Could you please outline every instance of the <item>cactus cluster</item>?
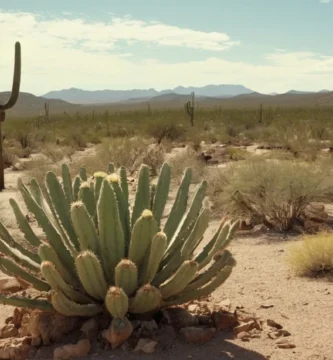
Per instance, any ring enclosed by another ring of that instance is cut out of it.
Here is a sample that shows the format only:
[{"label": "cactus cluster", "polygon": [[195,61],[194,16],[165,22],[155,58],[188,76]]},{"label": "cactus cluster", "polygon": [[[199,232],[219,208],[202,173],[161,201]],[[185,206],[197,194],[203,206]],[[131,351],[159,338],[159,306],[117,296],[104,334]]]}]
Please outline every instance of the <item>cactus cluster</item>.
[{"label": "cactus cluster", "polygon": [[235,265],[235,261],[227,248],[239,222],[222,221],[216,232],[204,247],[200,246],[209,222],[209,209],[203,206],[207,182],[202,180],[189,203],[189,195],[192,173],[190,168],[186,169],[170,211],[164,219],[171,181],[171,168],[164,162],[155,186],[151,184],[149,168],[145,164],[140,167],[133,207],[130,203],[126,169],[122,166],[117,172],[111,163],[107,172],[96,172],[89,178],[84,167],[73,180],[67,165],[62,165],[62,175],[58,178],[54,172],[47,172],[45,179],[45,190],[32,178],[29,188],[19,178],[18,187],[27,208],[43,231],[44,236],[37,236],[17,202],[10,198],[10,203],[21,231],[25,238],[25,243],[14,239],[4,225],[0,221],[0,270],[9,275],[18,277],[46,295],[43,298],[27,298],[0,294],[0,302],[11,305],[57,311],[67,316],[93,316],[106,310],[116,319],[125,321],[128,314],[147,314],[167,306],[180,304],[208,295],[227,279]]}]

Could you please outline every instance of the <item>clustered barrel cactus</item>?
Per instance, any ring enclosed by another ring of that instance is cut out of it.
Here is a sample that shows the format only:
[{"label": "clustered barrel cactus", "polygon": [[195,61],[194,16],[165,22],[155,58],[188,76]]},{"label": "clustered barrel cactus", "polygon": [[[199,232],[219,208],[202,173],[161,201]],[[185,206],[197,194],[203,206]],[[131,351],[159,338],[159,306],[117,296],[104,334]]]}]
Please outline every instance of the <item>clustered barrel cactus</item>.
[{"label": "clustered barrel cactus", "polygon": [[29,212],[33,214],[45,236],[38,236],[15,200],[9,199],[20,229],[25,237],[26,243],[19,242],[12,237],[4,225],[0,221],[0,271],[21,278],[46,296],[31,298],[0,294],[0,302],[10,305],[56,311],[67,316],[94,316],[106,310],[118,321],[124,321],[128,314],[147,314],[167,306],[180,304],[208,295],[227,279],[235,265],[235,261],[229,251],[225,249],[230,242],[237,227],[237,222],[222,221],[215,234],[204,247],[200,247],[209,222],[209,209],[203,205],[207,183],[203,180],[198,186],[189,205],[188,201],[192,170],[186,169],[171,209],[162,227],[162,220],[169,194],[171,178],[171,168],[164,162],[155,186],[150,183],[149,168],[143,164],[140,169],[133,207],[130,206],[129,191],[126,169],[122,167],[116,172],[113,165],[109,165],[108,172],[97,172],[89,179],[84,167],[72,181],[68,165],[63,165],[60,181],[54,172],[47,172],[45,179],[46,190],[42,189],[36,180],[32,179],[29,188],[19,179],[18,187]]}]

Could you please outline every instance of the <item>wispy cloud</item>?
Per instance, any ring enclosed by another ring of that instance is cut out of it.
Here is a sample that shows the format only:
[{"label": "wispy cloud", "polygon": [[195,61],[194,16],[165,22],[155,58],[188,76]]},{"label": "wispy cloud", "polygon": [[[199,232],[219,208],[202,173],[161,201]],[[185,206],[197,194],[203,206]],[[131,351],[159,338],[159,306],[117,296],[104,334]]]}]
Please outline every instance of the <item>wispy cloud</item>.
[{"label": "wispy cloud", "polygon": [[330,0],[320,0],[320,3],[324,4],[328,4],[332,1]]},{"label": "wispy cloud", "polygon": [[[257,64],[249,63],[243,58],[239,61],[226,60],[223,56],[225,50],[235,45],[238,41],[230,39],[227,34],[215,32],[206,32],[154,22],[146,22],[129,18],[112,17],[109,23],[87,21],[83,18],[73,18],[69,16],[62,18],[48,18],[30,13],[17,13],[0,11],[0,34],[7,34],[1,38],[0,75],[0,91],[9,90],[12,79],[13,53],[15,41],[19,40],[22,45],[22,91],[28,91],[40,95],[50,90],[62,89],[75,86],[87,89],[105,89],[147,88],[154,87],[158,89],[174,87],[180,84],[186,86],[201,86],[211,83],[241,83],[255,90],[265,92],[276,91],[280,92],[294,88],[306,88],[316,90],[327,88],[328,84],[333,83],[333,56],[324,56],[309,52],[291,52],[284,49],[277,49],[271,53],[262,56],[262,61]],[[201,60],[176,60],[172,63],[156,59],[154,47],[150,53],[147,49],[145,58],[138,58],[133,48],[123,45],[130,42],[152,44],[176,51],[183,47],[201,50]]]}]

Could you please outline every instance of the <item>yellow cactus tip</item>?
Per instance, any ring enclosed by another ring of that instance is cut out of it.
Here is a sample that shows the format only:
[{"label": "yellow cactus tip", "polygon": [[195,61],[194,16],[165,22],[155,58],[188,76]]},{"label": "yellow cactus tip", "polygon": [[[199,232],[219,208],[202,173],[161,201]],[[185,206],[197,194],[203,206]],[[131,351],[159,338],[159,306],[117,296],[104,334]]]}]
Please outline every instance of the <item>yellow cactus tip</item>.
[{"label": "yellow cactus tip", "polygon": [[80,188],[90,188],[90,187],[89,183],[85,181],[86,182],[82,182],[80,186]]},{"label": "yellow cactus tip", "polygon": [[157,235],[161,237],[166,238],[167,238],[167,236],[165,232],[161,231],[156,234]]},{"label": "yellow cactus tip", "polygon": [[41,267],[45,268],[43,267],[53,267],[53,263],[50,261],[42,261],[41,266]]},{"label": "yellow cactus tip", "polygon": [[142,214],[142,218],[147,219],[149,219],[153,217],[152,211],[147,209],[143,211]]},{"label": "yellow cactus tip", "polygon": [[118,174],[114,173],[113,173],[109,175],[108,174],[107,179],[108,181],[113,183],[117,183],[119,182],[119,178]]},{"label": "yellow cactus tip", "polygon": [[103,178],[107,177],[107,173],[106,172],[98,171],[99,172],[95,172],[93,176],[95,177],[93,178],[99,178],[97,177]]},{"label": "yellow cactus tip", "polygon": [[112,294],[114,296],[120,296],[121,294],[121,289],[118,287],[112,286],[111,288],[110,286],[109,293]]},{"label": "yellow cactus tip", "polygon": [[76,201],[71,204],[71,208],[73,209],[74,208],[78,208],[82,206],[83,206],[83,202],[79,200],[80,201]]},{"label": "yellow cactus tip", "polygon": [[124,268],[136,267],[135,263],[128,259],[124,259],[119,263],[119,267],[120,266]]}]

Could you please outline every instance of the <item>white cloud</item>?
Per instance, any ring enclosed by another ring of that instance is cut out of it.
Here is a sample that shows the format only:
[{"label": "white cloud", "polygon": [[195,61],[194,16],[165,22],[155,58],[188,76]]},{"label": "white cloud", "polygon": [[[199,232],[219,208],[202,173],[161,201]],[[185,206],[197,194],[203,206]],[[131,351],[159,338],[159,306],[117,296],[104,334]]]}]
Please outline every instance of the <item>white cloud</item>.
[{"label": "white cloud", "polygon": [[[328,87],[333,81],[333,56],[322,56],[309,52],[289,52],[278,48],[270,54],[263,56],[261,64],[254,65],[246,62],[243,57],[241,61],[228,61],[223,58],[223,51],[238,43],[229,38],[226,34],[213,32],[209,33],[153,22],[149,23],[128,18],[112,18],[110,23],[92,22],[82,19],[46,19],[34,14],[24,13],[11,13],[0,11],[0,34],[6,34],[1,40],[0,72],[0,91],[10,90],[12,75],[14,43],[19,40],[22,46],[22,90],[41,95],[48,91],[72,87],[78,87],[86,89],[103,89],[154,88],[159,89],[174,87],[178,85],[191,86],[201,86],[212,83],[225,83],[242,84],[257,91],[266,92],[276,91],[281,92],[291,88],[317,90]],[[121,43],[130,41],[169,47],[171,51],[177,51],[177,47],[215,51],[216,56],[207,55],[206,59],[195,61],[182,61],[171,63],[156,60],[152,51],[143,61],[138,59],[126,49],[121,49]]]},{"label": "white cloud", "polygon": [[325,4],[327,4],[331,2],[331,0],[320,0],[320,3]]}]

